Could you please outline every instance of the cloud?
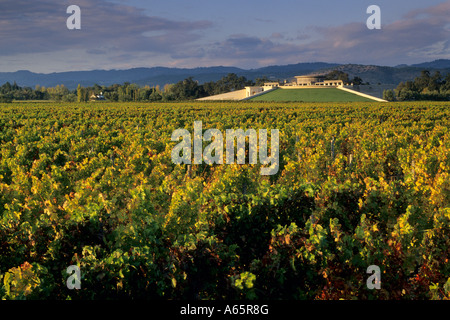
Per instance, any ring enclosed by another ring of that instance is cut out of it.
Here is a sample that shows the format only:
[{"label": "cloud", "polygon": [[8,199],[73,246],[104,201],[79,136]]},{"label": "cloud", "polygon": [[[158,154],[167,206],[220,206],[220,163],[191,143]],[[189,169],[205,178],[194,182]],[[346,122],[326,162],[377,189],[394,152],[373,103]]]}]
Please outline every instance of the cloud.
[{"label": "cloud", "polygon": [[[439,43],[446,42],[450,37],[450,32],[445,26],[448,21],[448,17],[450,14],[450,3],[445,3],[440,5],[428,8],[422,11],[416,10],[407,14],[401,19],[386,25],[382,25],[382,30],[368,30],[363,24],[357,23],[348,24],[335,28],[330,28],[321,30],[324,39],[309,44],[320,52],[327,52],[327,49],[338,57],[341,57],[348,61],[373,62],[396,61],[405,63],[404,59],[413,58],[421,60],[426,60],[430,58],[423,49],[434,47]],[[442,58],[450,57],[446,52],[441,50]],[[328,58],[327,54],[321,54]]]},{"label": "cloud", "polygon": [[210,46],[206,55],[210,59],[234,61],[236,65],[242,64],[263,65],[267,61],[277,61],[282,64],[315,61],[322,61],[348,63],[385,64],[412,63],[429,59],[444,58],[450,58],[450,31],[448,27],[450,12],[450,1],[421,11],[415,10],[408,13],[400,19],[388,24],[382,24],[382,30],[368,30],[365,21],[349,23],[335,27],[309,27],[310,35],[300,34],[298,38],[286,38],[275,32],[267,38],[242,34],[232,35],[221,42],[217,42]]},{"label": "cloud", "polygon": [[415,49],[408,53],[409,57],[427,57],[431,59],[438,59],[444,57],[450,57],[450,41],[446,40],[448,41],[440,41],[431,45],[421,48]]},{"label": "cloud", "polygon": [[270,38],[275,39],[284,39],[285,37],[284,35],[278,32],[274,32],[276,33],[272,33],[272,36],[271,34]]},{"label": "cloud", "polygon": [[296,55],[299,49],[297,45],[284,42],[278,42],[275,36],[274,40],[267,38],[261,38],[254,36],[250,36],[243,34],[238,35],[233,35],[221,42],[215,43],[208,52],[208,55],[217,59],[226,58],[231,59],[235,59],[237,64],[239,62],[241,63],[254,64],[255,61],[271,59],[272,58],[276,58],[280,60],[291,55]]},{"label": "cloud", "polygon": [[[196,31],[212,27],[211,21],[176,21],[158,17],[147,16],[137,8],[125,5],[110,3],[103,0],[96,1],[88,0],[77,0],[77,4],[81,9],[81,30],[67,30],[66,21],[70,15],[65,12],[72,1],[41,0],[37,1],[13,0],[5,0],[0,3],[0,55],[4,56],[25,53],[37,53],[73,49],[85,49],[94,54],[107,51],[118,50],[125,52],[142,51],[163,53],[168,53],[200,38]],[[152,32],[157,34],[151,36]]]},{"label": "cloud", "polygon": [[99,55],[103,55],[107,53],[105,50],[93,49],[89,49],[85,51],[87,52],[86,53],[90,54]]},{"label": "cloud", "polygon": [[423,9],[411,10],[413,11],[408,12],[405,16],[406,19],[416,19],[422,17],[426,19],[432,18],[435,19],[439,20],[438,23],[440,23],[444,21],[448,22],[448,15],[450,11],[450,2],[448,1],[447,1],[440,4]]},{"label": "cloud", "polygon": [[[0,53],[2,69],[12,69],[12,65],[44,72],[62,70],[64,66],[83,69],[133,67],[159,64],[168,66],[189,67],[217,65],[231,65],[248,68],[277,64],[320,61],[343,63],[356,63],[390,65],[405,63],[415,63],[438,58],[450,58],[450,1],[420,10],[412,10],[397,20],[389,23],[382,22],[382,30],[369,30],[364,20],[331,27],[323,26],[309,26],[301,29],[277,30],[278,21],[256,18],[269,24],[264,35],[264,30],[258,30],[258,36],[242,27],[242,33],[234,34],[218,29],[219,25],[207,20],[194,21],[150,16],[126,1],[114,3],[103,0],[77,0],[76,4],[81,7],[81,30],[67,30],[66,21],[69,16],[66,12],[68,6],[75,3],[71,0],[0,0]],[[16,58],[23,62],[11,62]]]}]

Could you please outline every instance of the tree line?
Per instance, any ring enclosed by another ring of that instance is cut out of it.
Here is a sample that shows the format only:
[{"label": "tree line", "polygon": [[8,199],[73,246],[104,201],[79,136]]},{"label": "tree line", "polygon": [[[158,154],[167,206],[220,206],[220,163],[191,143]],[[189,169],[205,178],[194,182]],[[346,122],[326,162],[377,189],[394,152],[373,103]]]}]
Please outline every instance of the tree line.
[{"label": "tree line", "polygon": [[26,100],[47,100],[67,102],[86,102],[92,100],[97,100],[97,96],[101,93],[105,100],[121,102],[158,102],[190,100],[208,96],[242,89],[246,86],[261,85],[269,80],[265,77],[256,79],[256,82],[249,80],[243,76],[238,76],[234,73],[230,73],[219,80],[215,82],[213,81],[202,84],[190,77],[174,84],[166,84],[162,88],[158,85],[153,87],[147,86],[140,86],[134,83],[126,82],[122,84],[115,84],[108,86],[102,86],[97,84],[84,87],[80,85],[72,91],[62,84],[55,87],[46,87],[37,85],[35,88],[18,86],[15,81],[13,84],[7,82],[0,87],[0,102],[11,102],[15,100],[21,101]]},{"label": "tree line", "polygon": [[383,93],[383,99],[390,101],[414,101],[423,100],[446,101],[450,100],[450,72],[444,76],[438,71],[436,71],[432,74],[427,70],[423,70],[420,76],[411,81],[401,82],[396,89],[390,90],[385,90]]},{"label": "tree line", "polygon": [[[116,84],[108,86],[101,86],[97,84],[85,87],[78,85],[77,89],[71,90],[63,85],[58,85],[55,87],[46,87],[37,85],[34,89],[30,87],[20,87],[15,82],[11,85],[8,81],[0,87],[0,102],[10,102],[14,100],[47,100],[67,102],[86,102],[92,100],[97,100],[97,95],[102,94],[102,98],[109,101],[126,102],[159,102],[192,100],[200,98],[243,89],[247,86],[261,86],[268,82],[280,82],[280,79],[275,80],[267,78],[266,76],[250,80],[243,76],[239,76],[233,72],[216,81],[212,81],[201,84],[192,77],[187,78],[174,84],[166,84],[162,89],[159,85],[151,87],[147,85],[143,87],[133,83],[126,82],[122,84]],[[351,80],[348,74],[341,71],[332,71],[326,75],[326,80],[342,80],[346,83],[362,84],[362,80],[357,77]]]}]

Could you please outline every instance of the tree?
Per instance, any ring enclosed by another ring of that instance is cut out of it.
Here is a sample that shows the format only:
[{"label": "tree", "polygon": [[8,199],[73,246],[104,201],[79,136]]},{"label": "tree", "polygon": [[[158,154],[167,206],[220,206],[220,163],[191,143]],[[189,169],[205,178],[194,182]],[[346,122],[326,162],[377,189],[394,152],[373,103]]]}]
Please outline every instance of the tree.
[{"label": "tree", "polygon": [[450,74],[446,75],[445,80],[439,71],[437,71],[431,76],[429,70],[423,70],[420,76],[415,78],[414,81],[401,82],[395,90],[396,95],[398,100],[449,100],[449,92],[450,86],[448,85],[450,78]]},{"label": "tree", "polygon": [[429,80],[428,89],[431,92],[439,92],[440,89],[443,83],[443,80],[440,72],[438,71],[436,71],[430,78]]},{"label": "tree", "polygon": [[85,100],[84,101],[84,96],[83,89],[80,84],[78,84],[77,89],[77,101],[80,102],[84,102]]},{"label": "tree", "polygon": [[76,95],[73,93],[69,93],[67,94],[62,96],[62,101],[67,102],[76,102],[77,100],[77,95]]},{"label": "tree", "polygon": [[405,82],[405,83],[401,82],[397,88],[395,90],[395,94],[398,100],[403,101],[412,100],[416,100],[419,96],[415,82],[410,81]]},{"label": "tree", "polygon": [[197,81],[193,81],[193,77],[190,77],[186,79],[175,84],[171,89],[171,91],[173,95],[176,100],[183,100],[196,99],[202,96],[203,91],[203,87],[199,86]]},{"label": "tree", "polygon": [[3,93],[10,93],[12,89],[12,87],[10,83],[8,82],[6,82],[1,88],[0,92]]},{"label": "tree", "polygon": [[442,91],[440,92],[444,94],[446,93],[447,95],[450,94],[450,73],[448,73],[445,78],[442,84],[440,90]]},{"label": "tree", "polygon": [[93,91],[97,94],[103,91],[102,87],[100,85],[96,84],[94,84],[93,89]]},{"label": "tree", "polygon": [[15,80],[12,86],[11,87],[12,92],[13,91],[20,90],[21,89],[17,84]]},{"label": "tree", "polygon": [[141,101],[149,101],[149,98],[153,91],[153,89],[151,89],[148,85],[143,88],[140,89],[139,92],[138,100]]},{"label": "tree", "polygon": [[414,87],[413,91],[414,90],[420,93],[421,92],[426,88],[429,86],[431,78],[430,76],[430,72],[427,70],[422,70],[421,73],[420,77],[416,77],[413,83]]},{"label": "tree", "polygon": [[261,78],[256,78],[255,81],[255,85],[258,86],[262,86],[265,84],[263,83],[272,82],[266,77],[268,76],[264,76]]},{"label": "tree", "polygon": [[133,83],[134,84],[130,84],[128,83],[125,88],[126,97],[127,101],[138,101],[139,97],[139,93],[140,89],[138,85]]},{"label": "tree", "polygon": [[326,75],[325,76],[325,80],[341,80],[345,83],[343,84],[349,84],[350,82],[349,75],[346,73],[342,71],[336,70],[334,70],[332,71]]},{"label": "tree", "polygon": [[355,76],[352,81],[353,84],[356,85],[361,85],[363,84],[363,80],[360,78],[361,77]]},{"label": "tree", "polygon": [[161,101],[162,99],[161,91],[159,90],[159,86],[158,88],[154,88],[152,92],[149,97],[149,101],[153,101],[151,102],[157,101]]},{"label": "tree", "polygon": [[9,93],[0,93],[0,103],[11,103],[13,99],[11,94]]},{"label": "tree", "polygon": [[107,91],[104,93],[105,99],[106,99],[110,101],[112,101],[117,102],[118,100],[118,95],[117,91]]},{"label": "tree", "polygon": [[218,81],[217,80],[215,94],[219,94],[243,89],[246,87],[244,86],[250,86],[254,84],[253,82],[248,80],[243,76],[239,77],[234,73],[229,74]]},{"label": "tree", "polygon": [[165,84],[163,88],[163,93],[169,93],[171,90],[171,86],[172,88],[173,84]]},{"label": "tree", "polygon": [[383,99],[389,101],[395,101],[395,94],[393,90],[384,90],[383,93]]},{"label": "tree", "polygon": [[119,86],[117,91],[118,93],[118,101],[121,102],[128,102],[133,101],[133,96],[135,88],[135,86],[127,82],[125,82],[123,86]]},{"label": "tree", "polygon": [[70,94],[70,91],[62,84],[63,85],[58,85],[55,87],[47,88],[47,92],[50,94],[50,98],[55,101],[62,101],[65,96]]},{"label": "tree", "polygon": [[207,82],[202,85],[205,96],[211,96],[215,94],[216,90],[216,83],[212,81],[211,82]]}]

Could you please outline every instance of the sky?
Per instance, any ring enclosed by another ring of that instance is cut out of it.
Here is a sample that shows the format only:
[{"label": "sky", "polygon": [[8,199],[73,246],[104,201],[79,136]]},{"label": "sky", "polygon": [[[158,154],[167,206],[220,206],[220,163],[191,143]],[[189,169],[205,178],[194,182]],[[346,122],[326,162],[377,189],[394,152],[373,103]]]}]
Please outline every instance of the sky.
[{"label": "sky", "polygon": [[[10,72],[22,70],[44,73],[101,69],[105,70],[160,66],[186,68],[217,66],[232,66],[249,69],[273,65],[283,65],[307,62],[349,63],[390,66],[419,63],[441,59],[450,59],[450,1],[434,0],[329,0],[313,1],[287,0],[281,1],[255,0],[168,0],[164,1],[138,0],[0,0],[0,72]],[[381,29],[369,29],[366,22],[372,14],[366,12],[370,5],[377,5],[381,11]],[[72,15],[66,12],[69,5],[77,5],[80,9],[80,29],[68,29],[66,22]]]}]

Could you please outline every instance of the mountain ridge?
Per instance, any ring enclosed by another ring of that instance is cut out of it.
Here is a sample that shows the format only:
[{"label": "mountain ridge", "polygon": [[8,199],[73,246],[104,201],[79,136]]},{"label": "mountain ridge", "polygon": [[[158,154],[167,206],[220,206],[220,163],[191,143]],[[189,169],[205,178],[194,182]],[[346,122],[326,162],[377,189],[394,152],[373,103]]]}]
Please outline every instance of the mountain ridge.
[{"label": "mountain ridge", "polygon": [[0,72],[0,85],[7,82],[14,82],[23,87],[33,87],[37,85],[51,87],[63,84],[70,89],[75,89],[79,83],[83,86],[121,84],[126,82],[152,86],[163,86],[168,83],[175,83],[190,77],[201,83],[218,80],[230,73],[235,73],[239,76],[244,76],[248,79],[254,80],[265,76],[269,79],[278,79],[282,80],[291,78],[297,75],[318,74],[324,74],[334,70],[338,70],[348,73],[351,78],[357,76],[372,84],[396,84],[413,79],[421,74],[421,70],[439,71],[444,74],[450,72],[450,60],[441,59],[413,65],[399,65],[394,67],[357,64],[344,64],[320,62],[312,62],[269,66],[253,69],[245,69],[229,66],[216,66],[191,68],[149,67],[140,67],[121,70],[117,69],[105,70],[71,71],[47,73],[36,73],[26,70],[20,70],[13,72]]}]

